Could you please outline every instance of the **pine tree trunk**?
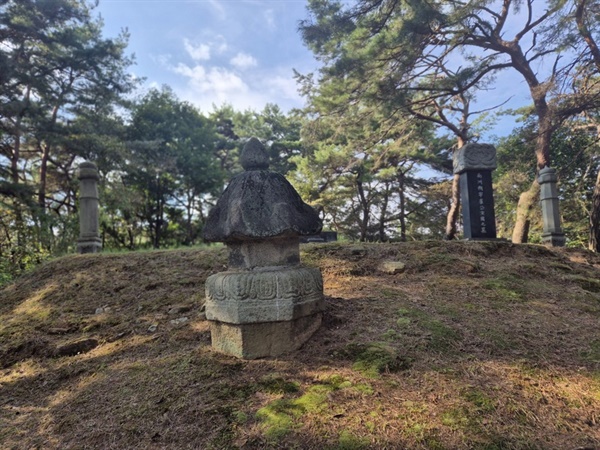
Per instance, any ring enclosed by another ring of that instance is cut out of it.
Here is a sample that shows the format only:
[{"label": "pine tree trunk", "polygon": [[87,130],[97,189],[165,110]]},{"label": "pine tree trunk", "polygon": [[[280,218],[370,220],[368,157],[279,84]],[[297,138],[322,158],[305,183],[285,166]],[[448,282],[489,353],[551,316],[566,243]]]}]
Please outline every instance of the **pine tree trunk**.
[{"label": "pine tree trunk", "polygon": [[356,180],[360,203],[361,207],[362,217],[360,220],[360,241],[362,242],[366,241],[368,232],[369,216],[369,204],[366,198],[364,191],[363,183],[361,177],[360,172]]},{"label": "pine tree trunk", "polygon": [[592,199],[592,203],[590,211],[590,226],[589,249],[596,252],[600,252],[600,171],[599,169]]},{"label": "pine tree trunk", "polygon": [[400,206],[399,204],[400,210],[400,232],[401,230],[400,240],[405,243],[406,239],[406,208],[405,185],[405,177],[404,173],[401,173],[399,178],[400,184],[399,188]]},{"label": "pine tree trunk", "polygon": [[457,225],[460,208],[460,175],[456,174],[453,177],[452,186],[452,190],[451,205],[448,212],[447,217],[447,221],[445,235],[444,240],[452,240],[456,238],[457,230]]},{"label": "pine tree trunk", "polygon": [[539,200],[540,188],[539,184],[536,178],[529,189],[521,194],[517,206],[517,215],[512,235],[512,243],[527,243],[531,221],[531,212]]},{"label": "pine tree trunk", "polygon": [[379,230],[378,234],[379,234],[378,238],[379,242],[383,242],[387,241],[387,237],[385,231],[385,222],[389,200],[389,186],[386,182],[385,192],[381,207],[380,215],[379,220]]},{"label": "pine tree trunk", "polygon": [[42,214],[45,212],[46,203],[47,177],[48,168],[49,150],[49,145],[42,145],[41,148],[42,153],[40,165],[39,180],[38,201],[38,205]]},{"label": "pine tree trunk", "polygon": [[[456,238],[457,230],[457,224],[459,216],[461,202],[460,195],[460,174],[453,174],[452,187],[451,202],[447,217],[447,221],[444,240],[452,240]],[[460,133],[457,134],[457,144],[453,154],[453,158],[455,152],[466,144],[468,137],[467,128],[463,127]]]},{"label": "pine tree trunk", "polygon": [[[12,154],[11,155],[11,180],[15,188],[19,183],[19,166],[21,142],[21,117],[18,117],[15,129],[14,145]],[[16,240],[17,248],[22,248],[25,242],[24,231],[24,224],[22,207],[23,199],[16,195],[13,201],[15,216]]]}]

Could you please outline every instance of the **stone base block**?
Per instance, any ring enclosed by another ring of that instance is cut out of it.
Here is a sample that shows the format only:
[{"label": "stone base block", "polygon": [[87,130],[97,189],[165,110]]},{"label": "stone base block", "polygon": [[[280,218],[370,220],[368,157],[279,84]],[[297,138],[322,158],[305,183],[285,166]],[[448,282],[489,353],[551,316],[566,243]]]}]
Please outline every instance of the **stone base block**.
[{"label": "stone base block", "polygon": [[79,254],[94,253],[100,253],[102,250],[102,242],[100,238],[94,239],[79,239],[77,243],[77,251]]},{"label": "stone base block", "polygon": [[542,233],[542,244],[549,247],[564,247],[566,243],[566,236],[562,233]]},{"label": "stone base block", "polygon": [[211,336],[213,348],[221,352],[245,359],[255,359],[265,357],[274,357],[300,348],[317,330],[320,326],[322,321],[322,313],[302,317],[291,321],[241,324],[232,324],[220,322],[211,322]]}]

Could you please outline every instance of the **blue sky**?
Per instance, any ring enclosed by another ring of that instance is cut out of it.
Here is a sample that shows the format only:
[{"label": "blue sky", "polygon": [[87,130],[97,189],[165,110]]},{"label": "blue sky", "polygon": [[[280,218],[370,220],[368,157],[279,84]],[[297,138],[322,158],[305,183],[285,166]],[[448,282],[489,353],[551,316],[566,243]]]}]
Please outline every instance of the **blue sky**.
[{"label": "blue sky", "polygon": [[168,84],[181,99],[192,102],[204,112],[212,111],[212,104],[220,105],[228,103],[240,110],[249,108],[259,110],[268,102],[276,103],[285,110],[302,106],[303,102],[297,91],[292,69],[305,73],[315,70],[317,64],[311,54],[303,45],[297,30],[299,21],[307,17],[304,0],[279,0],[275,1],[249,0],[101,0],[97,11],[105,21],[104,31],[106,36],[114,37],[123,29],[128,29],[130,36],[128,52],[135,54],[136,64],[132,69],[135,74],[146,79],[146,87]]},{"label": "blue sky", "polygon": [[[304,74],[317,70],[319,64],[303,44],[298,29],[299,21],[307,18],[306,0],[101,0],[95,12],[101,15],[105,22],[104,33],[114,38],[123,28],[130,32],[128,53],[135,54],[136,64],[132,69],[137,76],[146,78],[145,87],[169,85],[180,99],[191,102],[205,113],[212,111],[214,105],[230,104],[237,110],[251,109],[261,110],[267,102],[276,103],[284,110],[303,106],[293,75],[293,68]],[[524,81],[513,72],[508,71],[498,75],[492,89],[478,94],[477,109],[483,109],[500,104],[511,96],[511,100],[505,107],[514,108],[531,103]],[[492,135],[507,135],[515,125],[514,118],[504,116],[486,135],[485,139],[490,140]],[[520,26],[518,18],[513,18],[516,29]]]}]

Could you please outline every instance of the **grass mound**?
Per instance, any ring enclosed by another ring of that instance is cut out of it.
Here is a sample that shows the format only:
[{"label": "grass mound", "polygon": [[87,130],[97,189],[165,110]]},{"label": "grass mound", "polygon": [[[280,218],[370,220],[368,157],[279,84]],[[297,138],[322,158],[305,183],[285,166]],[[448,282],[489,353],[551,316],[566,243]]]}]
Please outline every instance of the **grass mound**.
[{"label": "grass mound", "polygon": [[[402,244],[328,244],[303,246],[303,260],[323,270],[327,306],[323,326],[300,351],[274,359],[243,361],[213,352],[203,311],[204,281],[209,274],[225,270],[226,254],[224,249],[71,256],[51,261],[0,290],[0,448],[37,448],[252,449],[275,448],[322,449],[446,448],[553,449],[600,447],[600,340],[597,333],[600,314],[600,256],[580,250],[549,250],[540,246],[479,242],[415,242]],[[381,269],[381,261],[402,261],[403,269],[392,274]]]}]

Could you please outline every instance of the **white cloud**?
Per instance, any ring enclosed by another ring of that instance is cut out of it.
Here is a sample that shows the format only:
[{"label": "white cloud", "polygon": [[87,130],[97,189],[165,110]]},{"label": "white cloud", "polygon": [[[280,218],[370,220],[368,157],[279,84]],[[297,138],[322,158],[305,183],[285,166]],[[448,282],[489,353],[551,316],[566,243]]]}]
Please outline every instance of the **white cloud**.
[{"label": "white cloud", "polygon": [[247,69],[252,67],[256,67],[258,64],[257,60],[251,55],[240,52],[229,61],[234,66],[240,69]]},{"label": "white cloud", "polygon": [[160,65],[166,67],[168,67],[171,59],[172,59],[172,55],[170,54],[164,54],[154,55],[150,54],[149,57],[154,61]]},{"label": "white cloud", "polygon": [[235,91],[245,92],[249,89],[245,82],[235,74],[219,67],[212,67],[207,69],[200,65],[191,67],[181,63],[173,69],[175,72],[188,78],[191,86],[201,93],[211,92],[224,93]]},{"label": "white cloud", "polygon": [[198,105],[203,110],[208,110],[209,105],[214,104],[218,106],[227,103],[238,109],[261,109],[267,101],[262,94],[254,90],[243,80],[233,72],[221,67],[204,67],[200,65],[190,66],[181,63],[173,68],[174,72],[187,78],[186,88],[178,93],[181,97]]},{"label": "white cloud", "polygon": [[269,93],[270,97],[277,99],[283,98],[301,104],[304,102],[298,91],[298,85],[295,79],[290,76],[289,77],[279,76],[265,79],[265,85]]},{"label": "white cloud", "polygon": [[211,46],[215,49],[216,49],[217,53],[221,54],[227,51],[229,47],[228,46],[227,42],[224,36],[220,35],[216,35],[215,37],[214,35],[214,42],[211,43]]},{"label": "white cloud", "polygon": [[187,52],[193,59],[197,61],[204,60],[210,60],[210,46],[206,44],[199,44],[195,45],[188,39],[184,37],[184,46]]},{"label": "white cloud", "polygon": [[[179,82],[170,83],[179,97],[196,105],[203,111],[207,112],[211,110],[211,105],[220,106],[224,104],[230,104],[237,110],[253,109],[257,111],[262,110],[267,103],[277,103],[284,111],[296,107],[301,107],[304,103],[303,99],[297,91],[297,86],[292,74],[291,68],[283,66],[269,69],[254,69],[242,71],[237,70],[237,66],[231,68],[205,63],[198,63],[188,64],[181,62],[176,65],[170,65],[170,71],[180,76]],[[243,60],[247,64],[255,59],[240,52],[236,57],[244,54],[245,58],[240,57],[238,63]]]}]

